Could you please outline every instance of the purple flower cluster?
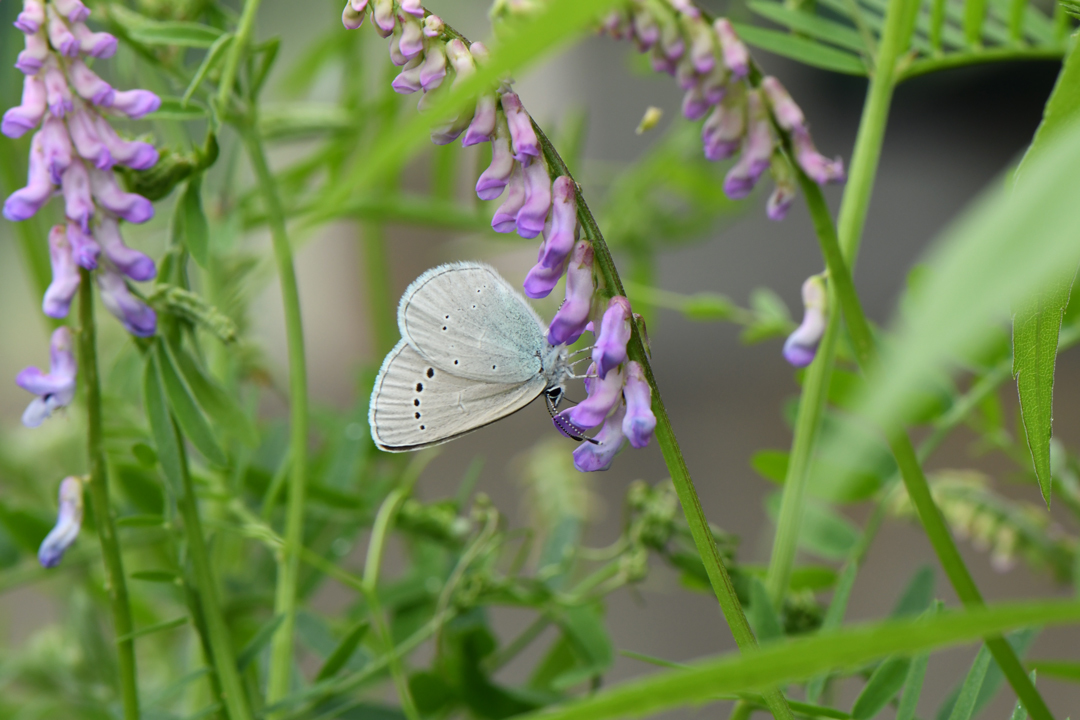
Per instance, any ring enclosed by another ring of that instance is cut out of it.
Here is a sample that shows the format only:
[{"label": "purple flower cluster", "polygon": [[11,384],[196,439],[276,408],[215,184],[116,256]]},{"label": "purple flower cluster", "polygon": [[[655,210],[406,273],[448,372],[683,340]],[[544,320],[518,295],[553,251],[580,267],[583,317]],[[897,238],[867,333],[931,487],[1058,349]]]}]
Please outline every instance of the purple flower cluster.
[{"label": "purple flower cluster", "polygon": [[24,221],[34,216],[54,195],[62,195],[67,223],[53,227],[48,238],[54,279],[42,301],[45,314],[56,319],[66,317],[80,282],[79,267],[96,271],[104,305],[136,336],[154,335],[157,320],[152,309],[132,294],[125,279],[145,282],[157,275],[154,263],[149,257],[124,245],[118,220],[142,224],[153,217],[154,207],[147,198],[122,190],[112,169],[117,164],[141,171],[157,163],[158,153],[152,144],[120,138],[103,113],[114,113],[136,120],[160,107],[160,98],[146,90],[116,91],[86,65],[89,58],[108,58],[116,52],[117,39],[108,33],[91,31],[84,23],[91,12],[78,0],[27,0],[14,25],[25,34],[25,46],[15,67],[25,74],[21,104],[4,112],[0,132],[14,139],[36,129],[31,145],[27,186],[12,193],[4,203],[3,215],[11,221]]},{"label": "purple flower cluster", "polygon": [[799,368],[808,366],[814,359],[819,344],[824,334],[827,324],[828,295],[823,275],[814,275],[807,279],[802,286],[802,296],[805,310],[803,321],[788,337],[783,348],[784,357],[792,365]]},{"label": "purple flower cluster", "polygon": [[728,20],[721,17],[710,23],[700,10],[688,0],[633,0],[610,13],[601,30],[617,39],[632,39],[640,52],[649,52],[653,69],[673,76],[685,92],[682,108],[685,117],[693,121],[704,119],[702,138],[706,159],[717,161],[739,155],[724,181],[725,193],[734,200],[747,197],[766,170],[770,170],[776,186],[766,206],[769,218],[783,220],[795,195],[794,176],[775,128],[789,135],[794,160],[811,179],[820,184],[844,181],[843,161],[822,156],[814,146],[803,114],[776,77],[764,77],[756,87],[750,78],[751,63],[749,53]]}]

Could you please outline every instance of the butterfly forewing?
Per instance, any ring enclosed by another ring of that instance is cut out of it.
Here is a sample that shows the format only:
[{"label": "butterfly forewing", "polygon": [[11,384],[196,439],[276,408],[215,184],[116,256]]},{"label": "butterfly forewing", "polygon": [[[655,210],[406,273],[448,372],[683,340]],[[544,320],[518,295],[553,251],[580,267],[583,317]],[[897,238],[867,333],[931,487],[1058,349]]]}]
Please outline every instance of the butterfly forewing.
[{"label": "butterfly forewing", "polygon": [[436,367],[462,378],[486,382],[519,383],[529,381],[541,371],[543,355],[547,345],[540,319],[520,294],[488,266],[476,263],[460,263],[434,268],[417,279],[407,290],[400,303],[398,321],[403,338]]},{"label": "butterfly forewing", "polygon": [[524,383],[497,383],[479,382],[455,376],[424,358],[403,339],[388,355],[375,382],[369,410],[369,420],[374,441],[381,449],[393,452],[408,451],[442,443],[489,424],[522,408],[544,392],[547,382],[539,375]]}]

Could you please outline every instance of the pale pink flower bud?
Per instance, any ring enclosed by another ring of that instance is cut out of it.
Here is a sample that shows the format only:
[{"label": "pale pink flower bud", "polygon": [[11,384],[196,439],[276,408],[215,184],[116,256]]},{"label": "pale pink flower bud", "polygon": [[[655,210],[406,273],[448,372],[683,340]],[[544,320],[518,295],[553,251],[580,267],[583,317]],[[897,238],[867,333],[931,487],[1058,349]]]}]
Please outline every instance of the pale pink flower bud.
[{"label": "pale pink flower bud", "polygon": [[22,419],[24,425],[28,427],[39,427],[54,411],[70,404],[74,398],[76,385],[77,365],[72,348],[71,331],[66,327],[61,327],[53,332],[50,344],[50,373],[45,373],[36,367],[25,368],[16,378],[16,384],[37,396],[26,409]]},{"label": "pale pink flower bud", "polygon": [[90,10],[79,0],[52,0],[54,5],[59,13],[69,21],[73,23],[85,21],[90,16]]},{"label": "pale pink flower bud", "polygon": [[71,114],[68,123],[71,139],[78,154],[83,158],[93,163],[96,168],[104,170],[113,166],[113,159],[108,149],[102,141],[89,114],[81,108]]},{"label": "pale pink flower bud", "polygon": [[76,59],[70,63],[70,73],[73,87],[79,96],[95,105],[104,106],[109,106],[113,105],[116,93],[112,87],[87,67],[81,59]]},{"label": "pale pink flower bud", "polygon": [[58,319],[66,317],[69,313],[71,304],[80,284],[80,277],[77,265],[74,260],[65,225],[57,225],[50,229],[49,238],[50,257],[52,272],[52,280],[43,297],[43,311],[46,316]]},{"label": "pale pink flower bud", "polygon": [[6,111],[0,124],[0,131],[6,136],[12,138],[20,137],[40,124],[47,108],[47,93],[45,84],[38,76],[28,76],[24,78],[21,105],[10,108]]},{"label": "pale pink flower bud", "polygon": [[634,36],[640,51],[644,51],[653,47],[660,40],[660,28],[655,19],[649,11],[645,9],[637,9],[634,13],[632,20],[632,27]]},{"label": "pale pink flower bud", "polygon": [[747,109],[741,99],[729,98],[730,102],[726,101],[716,106],[702,127],[702,138],[705,157],[712,162],[732,157],[739,148],[746,126],[745,114]]},{"label": "pale pink flower bud", "polygon": [[359,13],[363,13],[367,8],[370,0],[348,0],[354,12]]},{"label": "pale pink flower bud", "polygon": [[646,379],[642,366],[634,360],[627,363],[626,382],[622,392],[626,402],[626,414],[621,424],[622,432],[628,439],[632,447],[639,449],[647,446],[653,434],[657,421],[651,409],[652,390]]},{"label": "pale pink flower bud", "polygon": [[468,128],[462,143],[466,147],[485,142],[490,141],[495,131],[497,118],[496,97],[493,93],[479,96],[473,118]]},{"label": "pale pink flower bud", "polygon": [[516,228],[516,222],[517,216],[525,202],[526,196],[524,173],[520,165],[515,163],[512,173],[509,179],[507,196],[495,213],[492,220],[492,227],[496,232],[505,233],[514,232]]},{"label": "pale pink flower bud", "polygon": [[399,6],[402,12],[406,13],[422,20],[424,16],[424,11],[421,0],[399,0]]},{"label": "pale pink flower bud", "polygon": [[38,553],[39,562],[43,568],[51,568],[58,565],[67,549],[75,542],[80,531],[83,518],[83,491],[82,482],[78,477],[70,476],[62,481],[59,490],[59,509],[56,524],[41,543]]},{"label": "pale pink flower bud", "polygon": [[566,293],[565,300],[553,319],[548,332],[548,341],[551,345],[572,344],[584,333],[589,317],[593,293],[595,288],[593,273],[593,249],[591,243],[583,240],[578,242],[572,250],[567,270]]},{"label": "pale pink flower bud", "polygon": [[61,187],[65,202],[65,216],[86,230],[89,226],[89,222],[94,213],[94,203],[91,193],[90,176],[83,162],[78,159],[73,159],[71,163],[63,173],[61,177]]},{"label": "pale pink flower bud", "polygon": [[833,182],[843,182],[846,177],[842,159],[838,157],[832,160],[825,157],[817,151],[807,129],[803,127],[796,127],[792,132],[792,143],[796,161],[809,177],[820,185]]},{"label": "pale pink flower bud", "polygon": [[439,16],[432,14],[423,19],[423,33],[426,38],[439,38],[445,31],[445,24]]},{"label": "pale pink flower bud", "polygon": [[629,301],[624,296],[615,296],[609,301],[609,305],[602,318],[601,325],[592,353],[592,360],[596,367],[598,376],[603,378],[614,368],[627,360],[627,345],[631,336],[631,310]]},{"label": "pale pink flower bud", "polygon": [[45,120],[40,131],[42,147],[47,168],[53,184],[59,184],[63,172],[72,161],[72,147],[67,128],[62,121],[50,115]]},{"label": "pale pink flower bud", "polygon": [[492,200],[499,197],[508,183],[516,164],[510,146],[508,135],[504,128],[496,137],[492,143],[492,160],[490,165],[480,176],[476,185],[476,193],[481,200]]},{"label": "pale pink flower bud", "polygon": [[139,141],[130,141],[122,139],[105,119],[99,115],[93,113],[92,118],[98,136],[109,152],[114,162],[136,170],[146,170],[155,165],[159,158],[158,152],[152,144]]},{"label": "pale pink flower bud", "polygon": [[696,71],[703,75],[710,73],[716,64],[715,49],[715,36],[708,24],[700,18],[695,18],[687,22],[691,41],[689,56]]},{"label": "pale pink flower bud", "polygon": [[525,111],[517,94],[512,92],[502,93],[501,104],[509,126],[511,142],[515,158],[520,162],[525,162],[527,157],[538,157],[540,153],[539,145],[531,119]]},{"label": "pale pink flower bud", "polygon": [[140,337],[151,337],[156,331],[156,312],[130,291],[122,275],[106,263],[96,275],[103,306],[118,319],[130,334]]},{"label": "pale pink flower bud", "polygon": [[456,82],[461,79],[469,76],[475,72],[475,62],[470,51],[461,40],[455,38],[446,43],[446,55],[457,76]]},{"label": "pale pink flower bud", "polygon": [[27,186],[16,191],[7,198],[3,211],[4,217],[12,221],[22,221],[34,216],[52,196],[54,188],[44,151],[42,133],[38,132],[33,138],[29,158],[28,179]]},{"label": "pale pink flower bud", "polygon": [[721,46],[725,63],[736,77],[743,78],[749,74],[749,53],[746,47],[738,37],[730,21],[724,18],[717,18],[713,25]]},{"label": "pale pink flower bud", "polygon": [[781,154],[777,153],[772,157],[771,172],[775,183],[775,187],[767,202],[766,209],[767,215],[771,220],[779,221],[784,219],[793,202],[796,195],[796,190],[794,172],[787,160]]},{"label": "pale pink flower bud", "polygon": [[61,118],[73,109],[73,99],[64,74],[54,63],[45,69],[44,80],[48,107],[53,116]]},{"label": "pale pink flower bud", "polygon": [[89,270],[97,269],[101,249],[92,236],[75,223],[69,222],[67,226],[67,237],[74,262],[79,266]]},{"label": "pale pink flower bud", "polygon": [[621,403],[607,419],[601,429],[594,438],[595,442],[583,442],[573,451],[574,467],[581,472],[590,472],[605,471],[609,469],[616,455],[626,440],[622,428],[625,412],[625,408]]},{"label": "pale pink flower bud", "polygon": [[421,85],[425,92],[430,92],[441,84],[446,75],[447,61],[445,51],[440,42],[430,42],[425,52],[424,61],[420,68],[420,73],[419,77]]},{"label": "pale pink flower bud", "polygon": [[109,261],[130,279],[141,282],[148,281],[156,277],[156,267],[154,261],[143,253],[128,247],[124,242],[116,218],[106,213],[101,218],[99,225],[94,231],[94,235]]},{"label": "pale pink flower bud", "polygon": [[419,56],[407,62],[401,71],[394,79],[391,84],[394,91],[400,94],[411,94],[421,90],[420,77],[420,73],[423,62],[423,58]]},{"label": "pale pink flower bud", "polygon": [[124,192],[117,183],[115,176],[112,172],[93,169],[90,173],[90,180],[94,198],[106,210],[130,222],[137,224],[143,223],[151,219],[154,214],[153,204],[145,198],[137,194]]},{"label": "pale pink flower bud", "polygon": [[46,13],[44,0],[24,0],[23,9],[19,14],[14,24],[16,28],[24,33],[29,34],[36,33],[46,23]]},{"label": "pale pink flower bud", "polygon": [[100,58],[109,58],[115,54],[117,47],[117,39],[111,34],[104,32],[93,32],[84,23],[76,23],[71,26],[71,31],[79,43],[79,48],[82,53],[91,57]]},{"label": "pale pink flower bud", "polygon": [[384,38],[388,37],[393,31],[395,25],[394,0],[371,0],[373,22],[379,35]]},{"label": "pale pink flower bud", "polygon": [[[391,41],[391,56],[395,64],[401,65],[405,63],[399,60],[407,61],[421,54],[424,50],[423,28],[420,21],[410,15],[405,15],[395,31]],[[395,43],[396,39],[400,57],[394,58],[393,48]]]},{"label": "pale pink flower bud", "polygon": [[525,201],[516,218],[517,231],[520,236],[527,239],[537,237],[543,229],[552,201],[552,183],[546,165],[541,159],[537,159],[524,168],[525,188]]},{"label": "pale pink flower bud", "polygon": [[684,97],[682,105],[682,111],[687,120],[694,121],[699,120],[704,117],[709,111],[711,105],[705,98],[700,85],[696,85],[687,91]]},{"label": "pale pink flower bud", "polygon": [[124,91],[115,91],[111,102],[110,107],[132,119],[139,119],[150,113],[154,112],[161,106],[161,100],[157,95],[150,91],[139,89]]},{"label": "pale pink flower bud", "polygon": [[79,50],[79,43],[59,14],[55,11],[53,6],[47,6],[47,13],[48,21],[46,25],[46,31],[51,45],[60,55],[72,58],[77,57]]},{"label": "pale pink flower bud", "polygon": [[761,88],[764,92],[778,124],[783,129],[791,131],[798,127],[805,127],[806,123],[805,117],[801,110],[784,87],[775,77],[767,76],[761,81]]},{"label": "pale pink flower bud", "polygon": [[357,10],[354,6],[352,0],[347,0],[342,13],[342,22],[345,28],[349,30],[355,30],[362,26],[365,16],[363,9]]},{"label": "pale pink flower bud", "polygon": [[725,177],[724,192],[732,199],[740,199],[748,196],[764,171],[769,167],[775,144],[770,123],[760,95],[757,91],[749,91],[747,95],[747,109],[750,125],[740,158]]},{"label": "pale pink flower bud", "polygon": [[489,59],[490,55],[489,51],[483,43],[479,41],[471,42],[470,48],[470,52],[478,65],[484,63]]},{"label": "pale pink flower bud", "polygon": [[25,48],[18,54],[15,68],[27,75],[34,75],[40,71],[50,54],[49,44],[42,33],[34,33],[25,35]]},{"label": "pale pink flower bud", "polygon": [[821,275],[814,275],[807,279],[802,286],[802,295],[805,311],[803,321],[787,339],[784,345],[783,354],[786,360],[795,367],[806,367],[812,362],[827,325],[828,296],[824,280]]}]

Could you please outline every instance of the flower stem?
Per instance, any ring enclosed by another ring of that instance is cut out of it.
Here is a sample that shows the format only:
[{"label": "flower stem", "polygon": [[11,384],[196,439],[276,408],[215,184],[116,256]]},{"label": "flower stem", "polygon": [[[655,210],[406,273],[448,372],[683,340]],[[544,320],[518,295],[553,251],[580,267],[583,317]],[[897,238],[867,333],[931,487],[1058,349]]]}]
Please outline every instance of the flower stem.
[{"label": "flower stem", "polygon": [[360,228],[362,243],[365,282],[369,311],[369,320],[372,326],[373,356],[379,358],[385,356],[396,344],[400,335],[396,321],[396,308],[390,285],[391,274],[387,255],[385,232],[382,224],[375,222],[363,222]]},{"label": "flower stem", "polygon": [[131,635],[133,628],[122,557],[118,539],[114,515],[109,500],[107,467],[104,453],[100,379],[97,361],[94,313],[93,282],[89,271],[80,268],[79,339],[79,365],[85,387],[88,412],[88,454],[91,480],[89,484],[90,497],[106,571],[108,592],[116,637],[125,639],[117,641],[119,680],[125,720],[139,720],[140,715],[134,641]]},{"label": "flower stem", "polygon": [[261,0],[245,0],[235,36],[226,56],[216,99],[218,112],[223,114],[227,113],[229,100],[232,96],[240,65],[241,60],[249,42],[254,28],[254,22]]},{"label": "flower stem", "polygon": [[[942,566],[961,602],[970,607],[984,606],[982,597],[962,558],[939,509],[935,503],[913,446],[905,430],[897,428],[886,428],[887,439],[900,471],[901,477]],[[858,364],[865,371],[874,360],[875,352],[871,330],[864,314],[820,188],[799,171],[799,181],[805,195],[827,265],[851,338]],[[1013,649],[1000,634],[983,639],[986,645],[1018,696],[1035,720],[1054,720],[1048,708],[1028,676]]]},{"label": "flower stem", "polygon": [[[739,602],[729,575],[723,564],[712,532],[676,438],[653,373],[637,321],[631,324],[632,334],[628,347],[628,357],[641,364],[652,391],[652,408],[657,420],[655,434],[684,512],[692,537],[726,621],[740,650],[757,648],[757,642]],[[577,191],[576,196],[579,220],[586,236],[593,245],[595,262],[609,295],[626,295],[609,249],[597,224],[581,193]],[[534,127],[547,161],[557,174],[574,178],[548,138],[534,122]],[[774,688],[762,694],[776,720],[790,720],[793,715],[781,691]]]},{"label": "flower stem", "polygon": [[[284,618],[272,641],[267,696],[268,705],[278,701],[288,693],[293,659],[293,637],[295,625],[298,575],[303,538],[309,424],[306,363],[300,302],[292,250],[286,227],[284,213],[276,184],[267,162],[261,140],[256,130],[257,120],[252,112],[238,125],[248,152],[267,211],[283,300],[289,361],[291,419],[289,492],[287,501],[284,550],[279,569],[275,599],[275,612]],[[249,0],[245,6],[245,16],[250,5],[256,5],[257,1]]]}]

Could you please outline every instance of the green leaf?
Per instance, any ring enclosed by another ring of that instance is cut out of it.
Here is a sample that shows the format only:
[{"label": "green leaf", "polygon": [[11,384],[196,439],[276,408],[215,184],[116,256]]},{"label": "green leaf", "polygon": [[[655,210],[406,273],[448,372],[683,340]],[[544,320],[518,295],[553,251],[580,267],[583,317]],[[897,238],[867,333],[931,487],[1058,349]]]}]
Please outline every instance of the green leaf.
[{"label": "green leaf", "polygon": [[262,626],[243,649],[236,657],[237,670],[242,673],[247,667],[270,642],[274,633],[284,620],[286,616],[278,614]]},{"label": "green leaf", "polygon": [[24,550],[36,554],[40,545],[52,528],[52,524],[45,515],[20,509],[13,508],[0,501],[0,523],[7,531],[13,541]]},{"label": "green leaf", "polygon": [[233,434],[250,447],[257,447],[259,443],[259,434],[253,422],[227,392],[208,377],[196,361],[190,354],[169,342],[169,350],[183,379],[191,389],[198,404],[209,417],[224,430]]},{"label": "green leaf", "polygon": [[188,86],[181,100],[181,105],[186,107],[190,100],[209,74],[221,63],[234,37],[230,32],[219,37],[210,48]]},{"label": "green leaf", "polygon": [[929,657],[929,653],[922,653],[913,658],[909,666],[908,674],[905,680],[895,720],[915,720],[917,707],[925,678]]},{"label": "green leaf", "polygon": [[975,705],[988,669],[993,657],[984,645],[979,651],[965,679],[955,703],[949,713],[946,704],[937,714],[938,720],[970,720],[975,710]]},{"label": "green leaf", "polygon": [[353,655],[370,627],[370,622],[365,619],[353,626],[329,656],[315,677],[315,682],[320,682],[333,677],[341,670]]},{"label": "green leaf", "polygon": [[221,449],[202,410],[198,405],[190,388],[179,373],[176,363],[167,345],[159,339],[154,348],[155,363],[161,378],[161,382],[172,413],[184,434],[201,453],[212,463],[222,466],[228,464],[228,458]]},{"label": "green leaf", "polygon": [[[992,660],[986,673],[973,706],[972,717],[976,717],[979,713],[993,698],[1004,680],[1004,676],[996,660]],[[1034,629],[1027,629],[1011,634],[1007,639],[1018,657],[1022,657],[1035,639],[1036,633]],[[964,687],[959,686],[946,699],[937,716],[943,720],[949,717],[957,703]]]},{"label": "green leaf", "polygon": [[159,46],[158,45],[200,48],[210,48],[223,34],[222,30],[209,26],[196,23],[175,21],[163,22],[156,22],[150,21],[141,27],[131,30],[130,35],[136,41],[146,45]]},{"label": "green leaf", "polygon": [[[858,562],[850,558],[845,564],[836,585],[832,598],[821,627],[821,633],[839,628],[842,624],[858,570]],[[807,699],[812,702],[816,702],[820,697],[827,679],[827,675],[820,675],[811,679],[807,685]]]},{"label": "green leaf", "polygon": [[751,467],[762,477],[775,483],[784,484],[786,477],[787,469],[790,459],[790,455],[788,451],[768,450],[762,450],[754,454],[750,461]]},{"label": "green leaf", "polygon": [[[860,531],[853,523],[821,502],[808,498],[805,502],[804,514],[799,535],[799,545],[806,550],[827,560],[844,560],[860,538]],[[778,517],[781,498],[780,493],[773,493],[766,500],[766,509],[769,515],[774,521]]]},{"label": "green leaf", "polygon": [[732,23],[741,39],[751,45],[814,67],[851,75],[863,76],[867,74],[866,67],[860,58],[847,52],[799,36],[740,23]]},{"label": "green leaf", "polygon": [[816,38],[837,46],[859,52],[866,52],[867,48],[857,30],[849,26],[800,10],[793,10],[780,3],[769,0],[753,0],[746,5],[754,12],[771,21],[784,26],[803,35]]},{"label": "green leaf", "polygon": [[922,615],[930,606],[933,600],[935,583],[935,576],[933,567],[925,565],[916,570],[890,617],[898,618]]},{"label": "green leaf", "polygon": [[790,592],[798,592],[806,590],[818,592],[832,587],[838,582],[838,573],[830,567],[815,565],[807,565],[793,568],[789,585]]},{"label": "green leaf", "polygon": [[801,680],[824,672],[854,669],[867,662],[891,655],[911,654],[972,641],[1019,627],[1080,622],[1080,602],[1043,602],[1002,604],[984,608],[943,612],[933,617],[909,621],[894,620],[849,626],[841,630],[782,641],[746,654],[733,653],[696,662],[687,668],[659,672],[601,690],[588,697],[569,701],[557,707],[521,716],[517,720],[603,720],[630,716],[644,717],[675,708],[703,703],[720,694],[751,692]]},{"label": "green leaf", "polygon": [[[1028,713],[1021,700],[1018,699],[1013,712],[1009,720],[1027,720],[1028,716]],[[1033,684],[1036,682],[1036,670],[1033,669],[1029,676]]]},{"label": "green leaf", "polygon": [[117,637],[115,643],[119,643],[145,636],[174,629],[186,624],[189,617],[186,616],[159,623],[143,628],[134,631]]},{"label": "green leaf", "polygon": [[1036,671],[1044,675],[1069,682],[1080,683],[1080,662],[1048,660],[1035,660],[1027,662],[1027,666]]},{"label": "green leaf", "polygon": [[118,527],[159,527],[165,525],[165,519],[162,515],[154,514],[142,514],[138,515],[131,515],[118,518],[116,523]]},{"label": "green leaf", "polygon": [[558,618],[558,622],[565,636],[581,662],[574,668],[562,674],[551,683],[555,689],[566,689],[584,681],[601,675],[609,669],[614,661],[614,650],[599,609],[591,604],[567,608]]},{"label": "green leaf", "polygon": [[197,103],[174,97],[162,97],[159,109],[146,116],[146,120],[171,120],[184,121],[205,119],[208,115],[206,108]]},{"label": "green leaf", "polygon": [[185,245],[194,260],[204,269],[208,267],[209,257],[209,226],[203,208],[201,198],[201,174],[195,174],[190,177],[177,204],[178,224]]},{"label": "green leaf", "polygon": [[146,582],[165,583],[176,583],[181,577],[175,573],[170,571],[163,571],[150,570],[146,571],[139,571],[131,573],[130,576],[132,579]]},{"label": "green leaf", "polygon": [[441,677],[437,673],[422,671],[411,674],[408,679],[409,689],[418,710],[423,717],[428,717],[445,714],[452,706],[457,699],[454,689]]},{"label": "green leaf", "polygon": [[851,714],[855,720],[871,720],[886,706],[905,684],[912,662],[909,657],[891,657],[882,662],[874,671],[852,707]]},{"label": "green leaf", "polygon": [[179,497],[183,489],[183,479],[180,450],[162,386],[159,363],[155,352],[148,352],[146,356],[143,383],[143,391],[144,405],[156,449],[156,453],[166,479],[170,486],[174,497]]},{"label": "green leaf", "polygon": [[750,606],[748,610],[747,617],[759,642],[762,643],[783,638],[784,634],[780,620],[766,590],[764,585],[758,577],[750,577]]}]

